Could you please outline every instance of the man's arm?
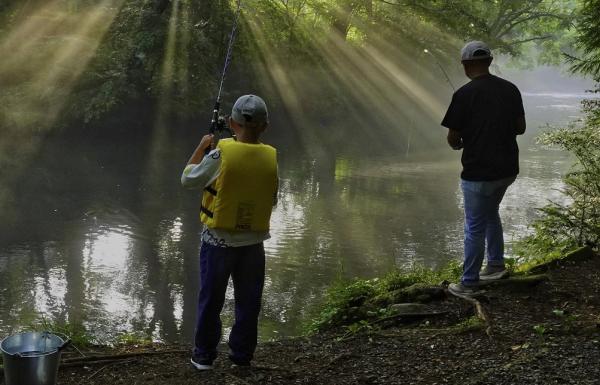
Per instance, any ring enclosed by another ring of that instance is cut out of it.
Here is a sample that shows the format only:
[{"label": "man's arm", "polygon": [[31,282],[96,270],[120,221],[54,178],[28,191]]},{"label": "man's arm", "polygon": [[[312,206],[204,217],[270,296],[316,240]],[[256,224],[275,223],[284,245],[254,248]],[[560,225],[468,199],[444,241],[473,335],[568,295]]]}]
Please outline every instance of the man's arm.
[{"label": "man's arm", "polygon": [[512,113],[517,117],[516,124],[516,129],[515,134],[520,135],[524,134],[526,130],[525,112],[523,104],[522,96],[518,88],[513,85],[514,89],[514,98],[513,105],[514,105]]},{"label": "man's arm", "polygon": [[464,130],[468,123],[467,118],[469,116],[466,110],[467,103],[459,90],[453,94],[451,102],[441,123],[441,125],[449,129],[448,130],[447,141],[451,148],[455,150],[459,150],[463,148],[462,136],[460,130]]},{"label": "man's arm", "polygon": [[463,143],[462,138],[459,131],[454,130],[452,129],[448,129],[447,141],[451,148],[455,150],[459,150],[463,148]]},{"label": "man's arm", "polygon": [[517,135],[521,135],[525,133],[526,129],[526,122],[525,117],[526,116],[522,115],[517,119],[516,128],[517,128],[516,133]]}]

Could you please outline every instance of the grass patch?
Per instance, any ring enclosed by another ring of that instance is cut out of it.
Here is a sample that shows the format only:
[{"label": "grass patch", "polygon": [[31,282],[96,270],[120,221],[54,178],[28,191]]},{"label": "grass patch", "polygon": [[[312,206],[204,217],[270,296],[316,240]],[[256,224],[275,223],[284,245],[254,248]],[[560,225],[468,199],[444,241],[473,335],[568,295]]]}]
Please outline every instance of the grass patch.
[{"label": "grass patch", "polygon": [[50,321],[43,317],[35,320],[29,324],[24,328],[23,332],[34,332],[47,331],[57,335],[64,339],[68,338],[71,339],[71,343],[78,348],[87,347],[95,345],[98,345],[98,341],[90,334],[85,329],[83,325],[70,323],[61,321]]},{"label": "grass patch", "polygon": [[[368,329],[372,326],[372,322],[390,315],[393,311],[390,305],[397,303],[405,303],[410,302],[425,303],[445,298],[445,294],[440,287],[441,282],[457,282],[462,274],[462,265],[457,261],[453,261],[440,270],[432,270],[421,266],[408,270],[398,270],[391,272],[382,278],[364,279],[356,279],[352,281],[338,282],[328,290],[321,312],[305,328],[305,334],[313,334],[333,330],[346,330],[351,334]],[[507,259],[507,267],[511,272],[513,278],[522,277],[524,281],[533,267],[555,260],[569,259],[582,248],[570,253],[571,248],[565,248],[549,253],[532,253],[530,258]],[[451,327],[453,331],[459,332],[479,329],[483,326],[476,316]],[[523,243],[529,247],[535,247],[536,243]]]},{"label": "grass patch", "polygon": [[[367,280],[359,279],[348,282],[339,282],[329,289],[322,310],[316,318],[305,328],[307,333],[312,334],[345,325],[353,325],[365,319],[381,317],[387,314],[387,298],[391,299],[403,290],[420,285],[427,286],[435,286],[444,281],[457,281],[463,271],[458,261],[453,261],[440,270],[433,270],[420,266],[407,271],[400,270],[394,271],[382,278],[376,278]],[[407,289],[406,295],[411,295]]]},{"label": "grass patch", "polygon": [[485,328],[486,326],[485,322],[476,316],[472,316],[453,326],[449,329],[453,332],[458,334],[481,330]]},{"label": "grass patch", "polygon": [[116,346],[133,346],[137,347],[154,345],[152,339],[147,335],[143,333],[139,332],[132,332],[128,333],[123,333],[118,335],[115,342]]},{"label": "grass patch", "polygon": [[576,244],[570,243],[552,244],[553,240],[547,239],[541,234],[537,234],[534,236],[528,236],[522,239],[515,244],[515,251],[518,255],[527,256],[516,259],[510,269],[518,273],[526,273],[535,266],[541,265],[554,260],[560,259],[579,248]]}]

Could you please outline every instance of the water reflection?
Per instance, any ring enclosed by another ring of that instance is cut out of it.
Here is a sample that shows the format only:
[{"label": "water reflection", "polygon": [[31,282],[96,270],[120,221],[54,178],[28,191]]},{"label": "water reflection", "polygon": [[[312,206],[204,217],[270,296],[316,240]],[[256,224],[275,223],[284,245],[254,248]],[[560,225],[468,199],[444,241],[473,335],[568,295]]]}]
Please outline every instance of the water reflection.
[{"label": "water reflection", "polygon": [[[146,149],[131,150],[129,143],[81,144],[64,153],[65,143],[48,143],[33,164],[30,173],[15,183],[14,211],[20,215],[5,217],[0,226],[0,334],[11,333],[42,315],[51,320],[81,325],[102,340],[123,332],[136,332],[154,340],[189,341],[195,324],[199,242],[198,193],[181,190],[178,176],[190,146],[186,138],[164,138],[166,144],[158,152],[155,141]],[[299,333],[301,323],[309,317],[323,297],[324,289],[340,278],[373,277],[397,267],[409,267],[419,263],[436,268],[462,255],[462,196],[458,184],[459,155],[446,150],[408,157],[403,153],[374,157],[345,155],[308,159],[282,151],[279,202],[272,216],[272,238],[266,242],[267,272],[260,336],[262,340]],[[539,206],[549,199],[560,199],[560,175],[570,164],[567,156],[523,143],[522,172],[516,183],[509,189],[501,208],[510,255],[512,241],[523,234]],[[233,297],[229,287],[223,317],[226,325],[232,321]]]}]

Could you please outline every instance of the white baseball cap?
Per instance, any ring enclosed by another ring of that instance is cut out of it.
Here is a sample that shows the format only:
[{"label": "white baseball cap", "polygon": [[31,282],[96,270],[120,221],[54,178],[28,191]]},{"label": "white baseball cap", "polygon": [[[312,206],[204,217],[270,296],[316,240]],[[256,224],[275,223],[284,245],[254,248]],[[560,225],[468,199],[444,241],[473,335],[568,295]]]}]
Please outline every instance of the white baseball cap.
[{"label": "white baseball cap", "polygon": [[461,51],[461,61],[477,60],[484,59],[493,58],[491,51],[487,44],[481,41],[471,41],[464,46]]}]

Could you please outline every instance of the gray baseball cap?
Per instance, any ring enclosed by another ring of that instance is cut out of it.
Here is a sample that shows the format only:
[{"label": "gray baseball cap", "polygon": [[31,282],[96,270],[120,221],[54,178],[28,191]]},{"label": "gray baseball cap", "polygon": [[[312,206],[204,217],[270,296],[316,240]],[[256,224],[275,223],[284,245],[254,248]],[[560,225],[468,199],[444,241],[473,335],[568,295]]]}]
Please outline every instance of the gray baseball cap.
[{"label": "gray baseball cap", "polygon": [[487,44],[481,41],[471,41],[464,46],[461,51],[461,60],[464,61],[486,59],[493,57],[490,49]]},{"label": "gray baseball cap", "polygon": [[263,99],[255,95],[244,95],[237,99],[232,109],[232,118],[238,123],[243,124],[250,123],[253,125],[257,125],[268,124],[268,112],[266,104]]}]

